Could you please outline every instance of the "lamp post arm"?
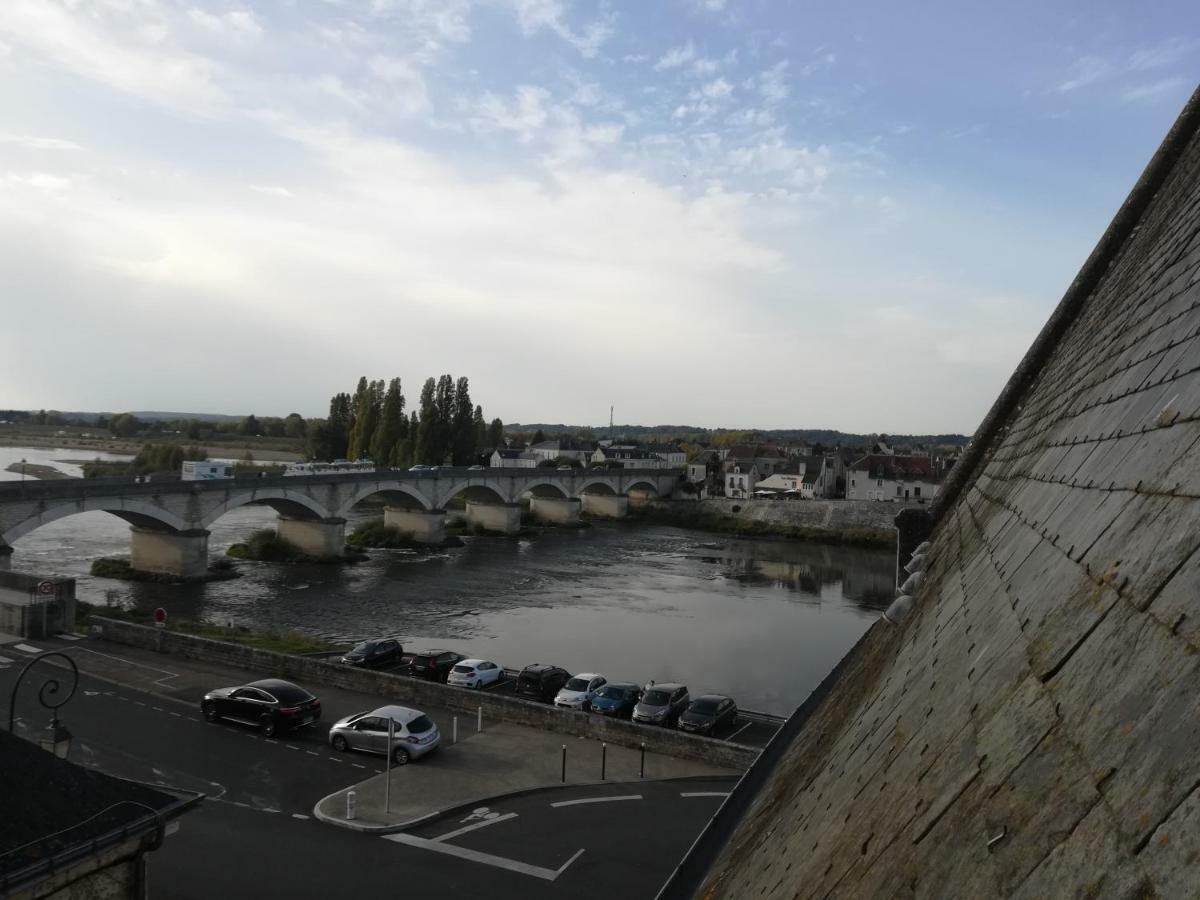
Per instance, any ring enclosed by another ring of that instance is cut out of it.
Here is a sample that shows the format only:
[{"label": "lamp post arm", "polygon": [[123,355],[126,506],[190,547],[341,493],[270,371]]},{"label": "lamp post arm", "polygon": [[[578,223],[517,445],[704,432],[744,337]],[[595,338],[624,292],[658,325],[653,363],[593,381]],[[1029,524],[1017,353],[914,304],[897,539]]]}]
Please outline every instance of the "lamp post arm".
[{"label": "lamp post arm", "polygon": [[71,674],[71,682],[68,689],[60,700],[58,696],[63,690],[59,677],[47,678],[38,690],[38,701],[43,708],[53,711],[67,703],[73,696],[78,686],[79,677],[77,665],[70,656],[60,651],[53,650],[42,653],[28,661],[22,669],[15,682],[10,696],[8,729],[11,734],[14,730],[17,694],[23,680],[30,669],[39,663],[52,657],[59,657],[68,663]]}]

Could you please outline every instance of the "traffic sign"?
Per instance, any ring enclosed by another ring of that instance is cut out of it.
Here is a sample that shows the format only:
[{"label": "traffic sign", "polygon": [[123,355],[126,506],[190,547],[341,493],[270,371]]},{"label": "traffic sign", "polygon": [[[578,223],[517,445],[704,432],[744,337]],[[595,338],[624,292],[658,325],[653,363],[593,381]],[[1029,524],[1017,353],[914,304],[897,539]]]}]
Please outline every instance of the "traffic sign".
[{"label": "traffic sign", "polygon": [[39,594],[46,595],[54,594],[56,587],[54,582],[50,581],[40,581],[37,586],[37,590]]},{"label": "traffic sign", "polygon": [[166,609],[159,607],[154,610],[153,616],[156,627],[164,627],[166,622],[167,616]]}]

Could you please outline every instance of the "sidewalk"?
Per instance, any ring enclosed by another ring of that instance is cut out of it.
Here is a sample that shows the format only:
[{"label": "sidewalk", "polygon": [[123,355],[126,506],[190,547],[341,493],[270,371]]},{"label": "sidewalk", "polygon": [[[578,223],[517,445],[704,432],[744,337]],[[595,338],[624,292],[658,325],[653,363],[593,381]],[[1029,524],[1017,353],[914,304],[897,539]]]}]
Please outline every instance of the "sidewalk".
[{"label": "sidewalk", "polygon": [[[477,735],[473,731],[465,737],[461,721],[459,744],[451,746],[449,734],[443,733],[443,744],[428,756],[391,770],[391,812],[385,811],[387,775],[377,775],[326,797],[314,806],[313,815],[323,822],[360,831],[379,833],[400,831],[458,807],[486,803],[503,795],[562,786],[562,749],[565,744],[567,763],[565,785],[600,784],[602,748],[599,742],[555,734],[508,723],[495,723]],[[737,776],[742,773],[698,762],[645,753],[645,776],[646,780],[706,776]],[[639,782],[641,757],[639,750],[609,745],[606,752],[605,775],[606,782]],[[353,820],[347,818],[347,793],[354,790],[356,814]]]}]

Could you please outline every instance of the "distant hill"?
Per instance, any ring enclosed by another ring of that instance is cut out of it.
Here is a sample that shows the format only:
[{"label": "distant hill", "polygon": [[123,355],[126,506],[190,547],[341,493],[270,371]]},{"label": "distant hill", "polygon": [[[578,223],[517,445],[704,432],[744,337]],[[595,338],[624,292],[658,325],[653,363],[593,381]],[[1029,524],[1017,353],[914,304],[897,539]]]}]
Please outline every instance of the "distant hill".
[{"label": "distant hill", "polygon": [[[172,412],[156,411],[136,411],[124,410],[100,412],[53,410],[69,423],[94,424],[101,415],[111,420],[113,416],[130,412],[141,421],[169,421],[195,419],[199,421],[215,423],[233,421],[240,421],[246,416],[209,413]],[[11,418],[21,421],[29,415],[37,413],[37,410],[0,410],[0,418]]]},{"label": "distant hill", "polygon": [[[773,440],[780,443],[819,443],[826,446],[856,446],[872,442],[879,437],[879,433],[861,434],[828,429],[712,429],[689,425],[614,425],[610,430],[608,426],[579,426],[543,423],[505,423],[506,432],[533,432],[540,429],[548,439],[560,434],[573,434],[588,429],[598,438],[610,437],[638,437],[648,435],[704,435],[711,438],[723,433],[744,432],[755,435],[758,441]],[[945,444],[966,445],[971,436],[960,434],[910,434],[888,433],[891,442],[898,444],[920,443],[930,445]]]}]

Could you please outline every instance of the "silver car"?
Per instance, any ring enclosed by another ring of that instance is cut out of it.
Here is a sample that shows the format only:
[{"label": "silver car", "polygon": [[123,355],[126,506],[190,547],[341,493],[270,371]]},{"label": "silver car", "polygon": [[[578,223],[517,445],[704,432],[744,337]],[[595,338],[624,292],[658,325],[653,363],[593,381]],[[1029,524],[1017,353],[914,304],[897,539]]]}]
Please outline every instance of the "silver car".
[{"label": "silver car", "polygon": [[440,734],[437,727],[429,717],[418,710],[391,704],[368,712],[358,713],[339,720],[329,729],[329,743],[338,751],[358,750],[388,755],[388,719],[395,723],[390,751],[394,764],[403,765],[428,753],[440,745]]},{"label": "silver car", "polygon": [[687,707],[689,702],[689,694],[686,686],[676,683],[648,684],[639,703],[635,706],[632,715],[632,721],[640,723],[668,726],[673,726]]}]

